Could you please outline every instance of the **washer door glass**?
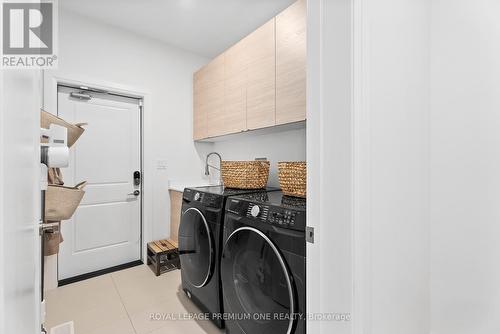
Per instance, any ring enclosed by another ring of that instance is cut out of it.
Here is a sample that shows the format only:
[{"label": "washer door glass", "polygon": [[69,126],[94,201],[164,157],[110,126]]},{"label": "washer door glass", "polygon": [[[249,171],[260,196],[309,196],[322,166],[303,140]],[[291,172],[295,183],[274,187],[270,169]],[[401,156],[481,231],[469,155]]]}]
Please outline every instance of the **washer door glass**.
[{"label": "washer door glass", "polygon": [[184,277],[195,287],[201,287],[207,284],[213,271],[214,252],[211,232],[207,222],[201,211],[195,208],[189,208],[182,214],[181,221],[179,228],[179,252],[181,264],[181,269],[184,273]]},{"label": "washer door glass", "polygon": [[269,238],[258,230],[250,227],[242,227],[233,232],[225,243],[221,263],[221,276],[223,291],[225,311],[233,324],[237,324],[245,333],[291,333],[294,320],[294,291],[289,273],[283,258],[279,251]]}]

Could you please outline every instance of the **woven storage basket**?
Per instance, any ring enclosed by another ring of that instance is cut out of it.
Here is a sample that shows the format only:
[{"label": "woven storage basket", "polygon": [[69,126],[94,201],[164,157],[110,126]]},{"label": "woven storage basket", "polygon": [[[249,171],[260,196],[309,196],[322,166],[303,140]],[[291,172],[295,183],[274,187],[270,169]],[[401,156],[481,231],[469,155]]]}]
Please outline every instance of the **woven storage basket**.
[{"label": "woven storage basket", "polygon": [[67,128],[68,134],[67,132],[68,138],[68,147],[71,147],[78,139],[82,135],[85,130],[82,126],[86,125],[86,123],[81,123],[73,124],[69,123],[62,119],[48,112],[41,110],[41,128],[48,129],[52,123],[53,124],[59,125]]},{"label": "woven storage basket", "polygon": [[86,181],[78,184],[74,187],[69,187],[58,185],[49,185],[46,192],[45,205],[45,219],[54,221],[67,220],[71,218],[85,194],[84,188],[87,182]]},{"label": "woven storage basket", "polygon": [[279,176],[279,180],[282,191],[285,195],[304,198],[306,197],[306,181],[307,175],[306,162],[278,162]]},{"label": "woven storage basket", "polygon": [[268,182],[270,165],[269,161],[259,161],[222,161],[221,170],[223,181],[225,187],[241,189],[258,189],[265,188]]},{"label": "woven storage basket", "polygon": [[[60,231],[60,225],[53,231],[55,232],[47,232],[43,234],[43,250],[44,256],[49,256],[54,255],[59,253],[59,248],[60,244],[64,241],[63,237]],[[48,222],[51,223],[53,222]]]}]

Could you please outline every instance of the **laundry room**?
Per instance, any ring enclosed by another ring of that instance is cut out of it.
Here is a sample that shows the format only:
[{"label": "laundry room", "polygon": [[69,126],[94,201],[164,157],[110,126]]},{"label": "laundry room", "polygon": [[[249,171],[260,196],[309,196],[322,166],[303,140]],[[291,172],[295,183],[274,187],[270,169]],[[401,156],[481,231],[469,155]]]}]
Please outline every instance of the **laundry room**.
[{"label": "laundry room", "polygon": [[[281,0],[270,2],[222,2],[208,5],[190,0],[143,6],[133,2],[63,1],[58,6],[58,68],[43,70],[42,129],[57,125],[67,127],[69,152],[67,167],[48,166],[48,189],[45,195],[45,223],[50,225],[44,235],[43,291],[46,314],[44,326],[47,331],[71,328],[76,333],[167,333],[180,332],[195,333],[291,331],[305,332],[304,320],[293,320],[294,315],[305,312],[306,108],[306,1]],[[283,320],[233,321],[229,317],[250,312],[264,316],[279,315]],[[190,320],[151,319],[151,315],[194,317]],[[236,262],[221,263],[224,249]],[[231,288],[233,277],[241,277],[246,283]],[[205,319],[194,319],[201,314],[209,314]],[[237,197],[238,205],[228,201]],[[249,228],[258,221],[262,226]]]},{"label": "laundry room", "polygon": [[0,0],[0,334],[496,334],[500,333],[499,211],[500,183],[500,43],[500,0],[479,0]]}]

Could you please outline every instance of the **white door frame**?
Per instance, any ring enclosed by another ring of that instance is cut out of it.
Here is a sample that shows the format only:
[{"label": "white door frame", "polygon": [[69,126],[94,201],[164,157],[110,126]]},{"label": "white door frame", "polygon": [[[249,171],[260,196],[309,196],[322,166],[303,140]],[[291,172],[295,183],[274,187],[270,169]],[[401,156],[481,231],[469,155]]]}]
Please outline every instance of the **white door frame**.
[{"label": "white door frame", "polygon": [[[40,127],[39,110],[41,103],[41,75],[39,70],[0,71],[0,151],[0,209],[0,242],[2,249],[0,253],[0,333],[40,333],[42,319],[41,294],[41,254],[39,228],[41,203],[40,164]],[[10,179],[22,177],[22,181],[15,185],[3,185],[7,170],[3,165],[6,160],[9,167],[17,166],[21,174],[9,175]],[[23,253],[12,254],[2,248],[16,244],[29,243]],[[19,210],[12,202],[22,197],[25,210]],[[16,135],[5,137],[3,129],[9,127],[15,129]],[[16,279],[21,271],[23,279]],[[23,93],[23,99],[18,95]]]},{"label": "white door frame", "polygon": [[307,243],[307,313],[348,312],[351,317],[349,322],[329,321],[307,321],[307,331],[311,333],[362,334],[370,333],[370,237],[370,217],[369,213],[370,201],[370,125],[367,86],[368,82],[367,59],[368,41],[365,9],[362,0],[308,0],[307,39],[307,120],[308,208],[307,225],[315,228],[315,244]]},{"label": "white door frame", "polygon": [[[0,283],[0,305],[0,332],[4,333],[6,332],[4,316],[5,311],[4,286],[3,281],[4,283],[4,251],[3,247],[0,247]],[[0,220],[0,236],[4,236],[3,212],[4,212],[3,178],[4,176],[3,165],[4,164],[0,163]],[[0,102],[0,124],[0,129],[3,133],[4,116],[3,103],[1,102],[5,101],[3,79],[3,71],[0,71]],[[0,136],[0,161],[4,161],[4,141],[3,136]],[[2,242],[3,245],[3,239],[0,239]]]},{"label": "white door frame", "polygon": [[[376,109],[381,106],[372,100],[378,92],[373,85],[383,82],[381,73],[392,74],[410,65],[398,64],[381,72],[382,62],[375,60],[383,50],[399,52],[403,55],[410,53],[407,44],[393,50],[386,46],[375,44],[382,31],[379,25],[384,25],[387,18],[374,10],[374,4],[365,0],[308,0],[307,83],[307,130],[308,200],[307,225],[315,228],[315,244],[307,244],[307,313],[351,312],[351,319],[347,324],[336,321],[308,321],[307,328],[309,333],[368,334],[384,328],[391,328],[390,318],[384,319],[374,318],[384,312],[376,309],[385,306],[376,295],[383,272],[376,265],[372,254],[379,250],[382,242],[373,237],[380,228],[380,215],[375,214],[377,209],[375,198],[380,191],[384,176],[379,172],[385,162],[391,168],[394,161],[384,159],[389,156],[373,143],[381,140],[418,141],[425,147],[427,126],[424,121],[415,125],[422,130],[401,138],[397,133],[383,139],[377,122],[386,121],[395,127],[407,125],[408,120],[398,120],[389,114],[387,119]],[[394,27],[405,14],[412,20],[409,27],[403,25],[403,33],[420,27],[419,20],[426,20],[428,16],[412,16],[400,8],[393,15],[397,20],[389,22]],[[422,210],[427,210],[428,190],[415,189],[423,198],[419,199],[423,204]],[[426,150],[417,148],[415,152],[420,155],[418,163],[428,166]],[[421,322],[420,314],[427,314],[426,309],[411,310]],[[417,176],[422,183],[429,182],[423,170]],[[409,82],[421,82],[419,78],[413,78],[410,71]],[[416,197],[408,196],[405,201],[412,204]],[[400,167],[407,169],[410,163],[401,163]],[[413,288],[415,293],[421,293],[419,285]],[[422,239],[422,247],[426,247],[426,239]],[[426,5],[416,0],[412,4]],[[406,3],[401,8],[410,9]],[[429,255],[422,251],[422,258]],[[396,94],[395,98],[405,98]],[[420,46],[425,42],[417,41]],[[430,307],[423,302],[424,308]]]},{"label": "white door frame", "polygon": [[[142,171],[142,206],[141,213],[142,217],[141,242],[141,260],[146,264],[147,250],[147,242],[152,240],[153,220],[153,183],[152,179],[154,174],[152,149],[153,145],[152,128],[153,123],[152,116],[152,104],[151,93],[145,89],[138,87],[133,87],[111,82],[89,78],[75,77],[70,78],[58,76],[50,76],[50,78],[45,78],[45,89],[50,89],[49,93],[44,95],[49,97],[49,101],[44,101],[44,107],[50,112],[57,110],[57,89],[58,85],[82,86],[99,89],[127,96],[141,98],[143,102],[141,117],[141,149]],[[47,77],[47,72],[43,74]]]},{"label": "white door frame", "polygon": [[353,137],[353,94],[352,39],[352,0],[308,0],[307,53],[307,130],[308,198],[307,225],[314,228],[314,244],[307,243],[307,300],[306,311],[310,314],[339,314],[352,317],[346,321],[316,320],[307,322],[307,333],[318,333],[351,334],[354,320],[353,314],[353,214],[354,179],[353,168],[353,146],[356,141]]}]

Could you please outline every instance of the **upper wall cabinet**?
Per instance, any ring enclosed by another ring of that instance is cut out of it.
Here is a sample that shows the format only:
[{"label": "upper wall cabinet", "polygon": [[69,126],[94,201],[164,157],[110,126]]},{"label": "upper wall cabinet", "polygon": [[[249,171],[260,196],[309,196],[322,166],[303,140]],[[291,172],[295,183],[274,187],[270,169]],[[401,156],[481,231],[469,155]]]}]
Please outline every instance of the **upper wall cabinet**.
[{"label": "upper wall cabinet", "polygon": [[306,0],[299,0],[281,13],[276,16],[276,123],[281,124],[299,121],[306,119]]},{"label": "upper wall cabinet", "polygon": [[220,55],[207,65],[205,69],[206,73],[204,77],[206,84],[204,91],[205,95],[201,96],[205,99],[201,101],[204,109],[206,107],[207,121],[207,133],[208,137],[216,136],[222,134],[224,134],[226,117],[224,102],[224,80],[225,76],[224,59],[224,55]]},{"label": "upper wall cabinet", "polygon": [[306,0],[299,0],[280,14],[265,24],[217,57],[204,67],[194,74],[194,115],[193,138],[199,140],[244,131],[271,127],[277,125],[306,120]]},{"label": "upper wall cabinet", "polygon": [[225,115],[224,110],[224,55],[218,57],[200,70],[196,72],[193,79],[194,83],[193,117],[194,121],[193,132],[193,138],[196,140],[219,135],[222,131],[221,126],[224,122]]},{"label": "upper wall cabinet", "polygon": [[202,87],[203,77],[204,74],[202,69],[194,74],[193,81],[193,140],[199,140],[208,137],[207,132],[207,112],[204,102],[205,98],[203,95],[204,91]]},{"label": "upper wall cabinet", "polygon": [[224,120],[225,124],[219,126],[220,134],[224,134],[240,132],[246,130],[247,126],[246,110],[247,106],[247,65],[248,61],[246,56],[247,50],[245,43],[240,42],[229,49],[224,53],[225,61],[224,92]]},{"label": "upper wall cabinet", "polygon": [[275,37],[275,23],[273,19],[262,26],[248,36],[242,41],[245,45],[247,50],[248,63],[247,100],[247,125],[248,129],[256,129],[275,125],[275,110],[276,68]]}]

